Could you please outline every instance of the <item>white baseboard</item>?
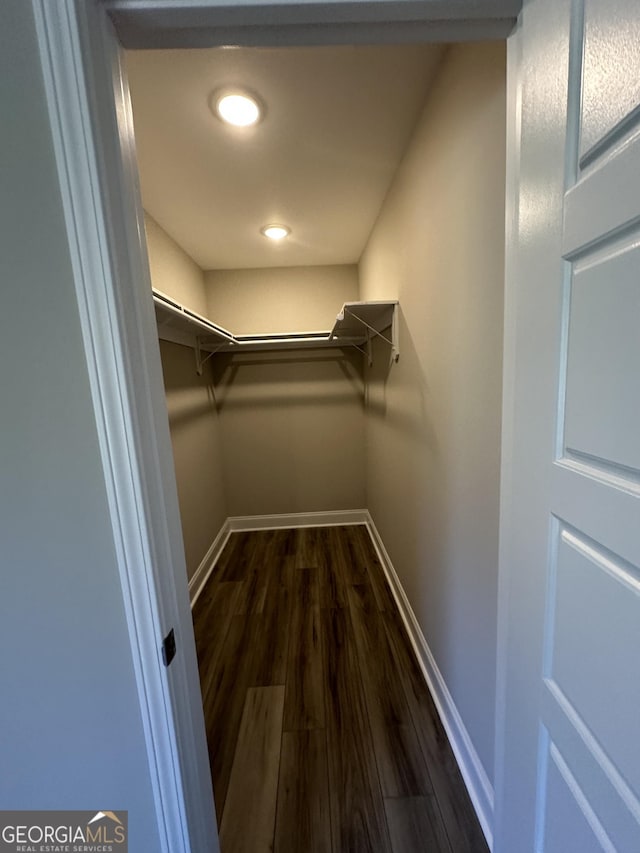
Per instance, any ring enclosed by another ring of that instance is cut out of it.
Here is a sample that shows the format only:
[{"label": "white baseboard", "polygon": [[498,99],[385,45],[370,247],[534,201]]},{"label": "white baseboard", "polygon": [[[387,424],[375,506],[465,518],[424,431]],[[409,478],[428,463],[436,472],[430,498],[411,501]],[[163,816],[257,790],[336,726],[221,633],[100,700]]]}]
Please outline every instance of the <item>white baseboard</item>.
[{"label": "white baseboard", "polygon": [[260,530],[297,527],[327,526],[357,524],[366,524],[370,517],[368,511],[364,509],[354,510],[330,511],[233,517],[227,519],[231,531],[241,531]]},{"label": "white baseboard", "polygon": [[232,532],[263,530],[296,527],[327,526],[357,524],[366,524],[369,517],[368,510],[348,510],[250,516],[231,517],[227,518],[209,549],[189,582],[190,603],[192,608],[205,585]]},{"label": "white baseboard", "polygon": [[228,518],[222,526],[220,530],[188,584],[191,609],[194,606],[198,597],[202,591],[211,573],[225,546],[231,532],[231,529]]},{"label": "white baseboard", "polygon": [[371,516],[367,511],[367,527],[398,607],[408,635],[439,714],[490,850],[493,846],[494,791],[461,717],[434,658]]}]

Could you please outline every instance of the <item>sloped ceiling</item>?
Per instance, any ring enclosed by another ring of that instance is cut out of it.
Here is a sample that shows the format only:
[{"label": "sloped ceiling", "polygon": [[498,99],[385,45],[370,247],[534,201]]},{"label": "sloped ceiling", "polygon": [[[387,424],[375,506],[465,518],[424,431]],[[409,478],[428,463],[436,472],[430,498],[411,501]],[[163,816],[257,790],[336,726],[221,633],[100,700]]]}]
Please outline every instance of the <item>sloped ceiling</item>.
[{"label": "sloped ceiling", "polygon": [[[284,266],[357,263],[422,108],[442,50],[434,45],[398,46],[290,48],[220,48],[196,50],[128,51],[127,56],[143,202],[146,210],[204,270]],[[212,92],[234,86],[255,92],[265,106],[265,117],[251,129],[236,129],[222,123],[209,109]],[[271,221],[287,224],[293,232],[285,242],[275,245],[260,235],[260,227]]]}]

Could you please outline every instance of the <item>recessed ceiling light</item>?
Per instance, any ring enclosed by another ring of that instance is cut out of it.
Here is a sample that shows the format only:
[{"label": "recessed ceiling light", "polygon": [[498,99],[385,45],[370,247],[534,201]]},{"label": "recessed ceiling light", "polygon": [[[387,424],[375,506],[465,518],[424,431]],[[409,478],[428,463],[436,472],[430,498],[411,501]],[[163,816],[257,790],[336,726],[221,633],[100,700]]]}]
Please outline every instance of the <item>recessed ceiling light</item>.
[{"label": "recessed ceiling light", "polygon": [[289,228],[285,226],[277,224],[270,224],[261,228],[261,233],[269,239],[277,242],[287,237],[292,232]]},{"label": "recessed ceiling light", "polygon": [[238,91],[228,92],[216,93],[213,97],[213,109],[220,119],[229,124],[239,127],[246,127],[256,124],[260,119],[263,111],[257,99],[251,95]]}]

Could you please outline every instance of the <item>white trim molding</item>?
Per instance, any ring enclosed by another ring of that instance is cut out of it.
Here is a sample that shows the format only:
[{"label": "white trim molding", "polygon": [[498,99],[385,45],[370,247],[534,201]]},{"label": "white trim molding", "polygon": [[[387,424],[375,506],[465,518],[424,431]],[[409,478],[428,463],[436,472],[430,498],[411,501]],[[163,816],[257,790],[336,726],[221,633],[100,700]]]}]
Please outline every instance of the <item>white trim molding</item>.
[{"label": "white trim molding", "polygon": [[367,510],[351,510],[243,516],[229,517],[225,521],[189,582],[189,589],[191,608],[195,606],[198,597],[204,588],[232,532],[268,530],[275,529],[366,524],[369,514]]},{"label": "white trim molding", "polygon": [[223,524],[221,528],[202,560],[196,571],[189,581],[189,593],[191,608],[193,608],[200,594],[206,585],[213,569],[221,555],[232,531],[228,518]]},{"label": "white trim molding", "polygon": [[510,568],[512,564],[510,549],[513,526],[513,491],[512,484],[514,449],[516,378],[516,334],[519,290],[518,286],[520,187],[520,165],[522,110],[522,20],[520,17],[516,30],[507,42],[506,141],[505,225],[505,278],[504,291],[502,407],[500,477],[500,495],[497,614],[496,669],[496,691],[494,773],[495,807],[493,818],[494,834],[498,847],[500,827],[504,825],[506,726],[506,712]]},{"label": "white trim molding", "polygon": [[[128,88],[117,37],[98,0],[31,0],[33,9],[86,360],[143,729],[161,853],[214,853],[219,850],[194,641],[186,588],[184,558],[146,250],[141,205],[138,188]],[[162,639],[171,627],[175,629],[179,650],[170,669],[163,665],[160,652]]]},{"label": "white trim molding", "polygon": [[493,833],[494,791],[467,730],[422,631],[372,517],[367,511],[367,527],[397,605],[407,633],[451,746],[488,845],[492,849]]},{"label": "white trim molding", "polygon": [[389,44],[424,42],[437,43],[505,39],[513,28],[523,0],[366,0],[340,0],[336,2],[317,2],[313,0],[281,0],[277,3],[252,0],[237,3],[230,0],[102,0],[116,28],[122,44],[128,49],[209,47],[232,44],[268,47],[293,45],[297,47],[324,44]]},{"label": "white trim molding", "polygon": [[292,528],[323,526],[332,526],[362,524],[366,524],[370,517],[368,511],[364,509],[346,510],[315,512],[229,517],[227,521],[231,531],[240,531],[263,530],[294,527]]}]

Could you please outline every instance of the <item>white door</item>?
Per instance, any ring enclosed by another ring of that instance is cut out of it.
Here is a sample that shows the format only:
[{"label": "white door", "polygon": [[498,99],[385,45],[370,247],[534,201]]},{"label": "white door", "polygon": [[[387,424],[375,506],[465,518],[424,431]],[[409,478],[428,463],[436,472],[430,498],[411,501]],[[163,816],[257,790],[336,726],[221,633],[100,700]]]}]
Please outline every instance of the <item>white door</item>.
[{"label": "white door", "polygon": [[512,44],[511,63],[519,63],[521,135],[517,204],[508,275],[509,303],[507,327],[513,330],[512,371],[506,390],[511,420],[507,414],[504,488],[501,613],[502,687],[498,696],[500,706],[495,850],[502,852],[588,853],[599,851],[640,852],[640,4],[633,0],[534,0],[525,4],[519,33]]}]

